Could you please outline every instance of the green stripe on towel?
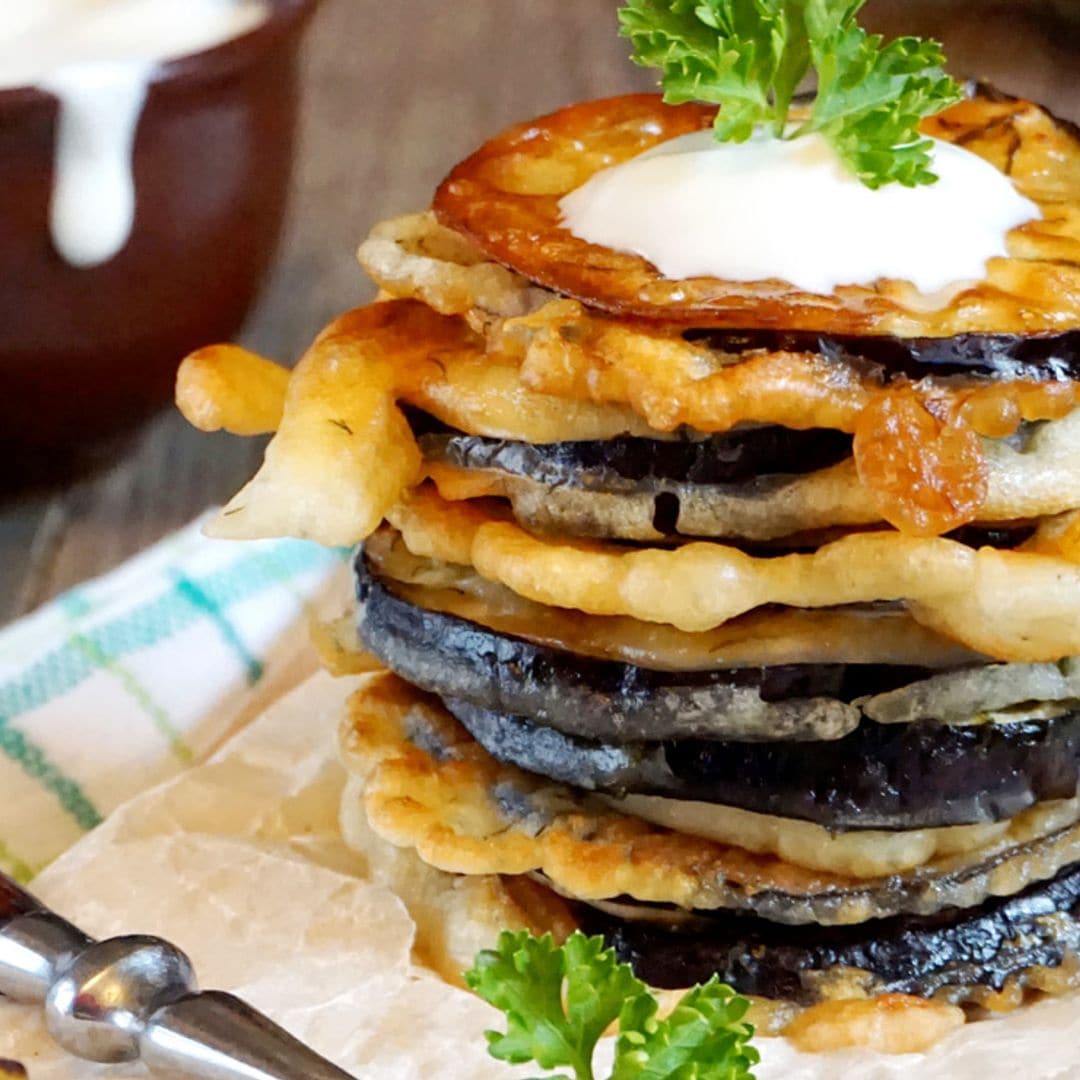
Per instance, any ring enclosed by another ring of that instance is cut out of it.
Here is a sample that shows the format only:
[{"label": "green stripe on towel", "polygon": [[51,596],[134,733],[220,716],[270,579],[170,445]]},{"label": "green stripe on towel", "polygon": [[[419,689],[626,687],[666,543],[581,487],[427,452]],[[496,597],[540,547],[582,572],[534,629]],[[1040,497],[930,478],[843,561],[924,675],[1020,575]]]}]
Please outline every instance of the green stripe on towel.
[{"label": "green stripe on towel", "polygon": [[103,817],[89,800],[78,783],[50,762],[44,752],[32,743],[22,732],[11,726],[11,719],[0,716],[0,752],[21,766],[24,772],[38,781],[57,798],[63,808],[87,832],[102,822]]},{"label": "green stripe on towel", "polygon": [[252,655],[223,609],[208,593],[194,581],[174,572],[174,582],[178,593],[216,625],[223,639],[240,659],[245,666],[248,682],[253,686],[261,679],[263,672],[263,665],[256,657]]}]

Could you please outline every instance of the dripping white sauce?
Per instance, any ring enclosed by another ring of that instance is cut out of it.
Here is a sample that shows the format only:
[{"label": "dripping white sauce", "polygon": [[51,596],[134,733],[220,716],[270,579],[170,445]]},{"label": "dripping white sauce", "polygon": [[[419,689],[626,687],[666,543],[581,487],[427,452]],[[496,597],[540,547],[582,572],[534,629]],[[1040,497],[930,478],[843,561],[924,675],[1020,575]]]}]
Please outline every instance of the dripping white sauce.
[{"label": "dripping white sauce", "polygon": [[50,214],[52,241],[59,254],[74,267],[88,268],[108,262],[126,246],[134,223],[137,197],[132,169],[133,146],[149,86],[159,66],[168,60],[209,49],[242,35],[266,20],[269,12],[266,0],[0,0],[0,89],[31,85],[54,95],[60,102]]},{"label": "dripping white sauce", "polygon": [[915,188],[892,184],[877,190],[868,189],[846,167],[826,139],[817,134],[786,141],[760,135],[743,144],[718,143],[709,130],[671,140],[630,161],[600,172],[561,201],[564,225],[580,239],[646,257],[668,279],[707,277],[739,282],[779,279],[809,293],[828,294],[843,285],[868,285],[882,278],[908,281],[943,305],[958,286],[985,278],[988,260],[1007,254],[1006,236],[1013,228],[1041,216],[1038,206],[1019,193],[1009,178],[973,152],[936,140],[932,152],[939,183]]}]

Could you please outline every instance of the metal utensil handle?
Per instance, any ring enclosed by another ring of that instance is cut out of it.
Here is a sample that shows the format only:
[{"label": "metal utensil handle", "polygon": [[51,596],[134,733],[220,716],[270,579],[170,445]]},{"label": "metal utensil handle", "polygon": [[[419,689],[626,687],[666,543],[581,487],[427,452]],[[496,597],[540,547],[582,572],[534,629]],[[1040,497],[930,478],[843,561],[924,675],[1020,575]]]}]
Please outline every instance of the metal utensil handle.
[{"label": "metal utensil handle", "polygon": [[199,993],[188,956],[169,943],[155,937],[121,937],[98,943],[45,907],[0,873],[0,994],[25,1002],[44,1003],[48,1030],[62,1047],[78,1057],[103,1064],[141,1060],[155,1075],[171,1080],[354,1080],[255,1010],[230,994]]}]

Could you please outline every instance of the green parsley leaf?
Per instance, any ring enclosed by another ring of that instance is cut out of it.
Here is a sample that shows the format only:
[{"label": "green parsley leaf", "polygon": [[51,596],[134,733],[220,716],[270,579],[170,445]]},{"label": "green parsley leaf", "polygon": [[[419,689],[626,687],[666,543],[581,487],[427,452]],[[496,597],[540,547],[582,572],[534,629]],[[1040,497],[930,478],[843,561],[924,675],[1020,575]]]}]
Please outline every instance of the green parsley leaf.
[{"label": "green parsley leaf", "polygon": [[620,13],[622,33],[635,43],[635,63],[662,68],[665,100],[674,105],[696,100],[723,106],[715,125],[720,140],[741,142],[749,139],[758,124],[775,123],[777,113],[769,91],[779,76],[781,63],[786,53],[789,33],[786,17],[759,2],[747,4],[698,3],[694,0],[671,0],[665,3],[648,0],[633,0]]},{"label": "green parsley leaf", "polygon": [[[862,182],[873,189],[895,181],[908,186],[933,183],[929,141],[919,135],[919,122],[961,99],[963,90],[943,70],[943,54],[938,43],[909,37],[889,42],[860,28],[855,18],[866,0],[630,0],[619,12],[621,33],[633,42],[635,63],[661,68],[665,100],[673,104],[700,101],[720,106],[714,128],[720,141],[746,141],[759,126],[767,126],[775,136],[789,138],[820,131]],[[818,73],[818,91],[808,120],[789,132],[789,111],[798,86],[812,68]]]},{"label": "green parsley leaf", "polygon": [[747,1043],[753,1034],[752,1026],[741,1021],[750,1004],[714,977],[709,983],[695,988],[683,996],[670,1016],[659,1022],[654,1018],[658,1007],[651,994],[629,1003],[620,1019],[621,1032],[617,1043],[615,1065],[611,1080],[752,1080],[751,1067],[759,1061],[759,1054]]},{"label": "green parsley leaf", "polygon": [[754,1029],[741,1021],[749,1003],[715,980],[686,994],[668,1019],[657,1021],[658,1002],[627,965],[619,963],[613,950],[605,949],[603,939],[574,933],[561,948],[555,946],[550,935],[538,939],[527,933],[502,933],[495,949],[482,951],[465,977],[470,988],[507,1016],[507,1032],[488,1031],[489,1052],[496,1058],[516,1065],[534,1061],[546,1069],[569,1067],[574,1075],[559,1074],[558,1080],[594,1080],[593,1059],[597,1043],[611,1024],[620,1021],[613,1080],[753,1080],[749,1069],[759,1058],[748,1044]]}]

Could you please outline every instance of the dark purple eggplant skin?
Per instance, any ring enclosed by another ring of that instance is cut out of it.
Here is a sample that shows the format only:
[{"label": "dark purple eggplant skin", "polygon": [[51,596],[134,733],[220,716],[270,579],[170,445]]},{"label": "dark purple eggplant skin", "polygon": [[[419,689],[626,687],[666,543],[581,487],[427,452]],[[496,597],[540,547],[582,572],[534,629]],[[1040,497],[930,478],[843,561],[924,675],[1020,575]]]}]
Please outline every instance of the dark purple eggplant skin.
[{"label": "dark purple eggplant skin", "polygon": [[585,933],[602,935],[623,962],[631,964],[639,978],[659,989],[678,989],[704,982],[716,974],[739,993],[812,1005],[821,999],[815,974],[841,967],[867,972],[873,979],[871,991],[929,997],[940,992],[954,1001],[970,1000],[969,989],[983,986],[999,991],[1010,977],[1035,966],[1058,967],[1068,954],[1080,951],[1080,864],[1073,864],[1049,882],[1037,884],[1012,897],[992,900],[974,909],[950,909],[929,917],[897,916],[851,926],[787,926],[742,913],[704,914],[691,930],[675,930],[617,918],[583,904],[574,904],[576,917]]},{"label": "dark purple eggplant skin", "polygon": [[992,381],[1034,380],[1039,382],[1080,379],[1080,331],[1071,331],[1058,335],[1029,336],[1009,335],[962,335],[944,338],[855,337],[776,331],[690,331],[686,336],[692,340],[706,341],[712,348],[736,354],[757,350],[811,352],[839,362],[858,362],[879,370],[886,382],[899,377],[914,379],[966,376]]},{"label": "dark purple eggplant skin", "polygon": [[958,528],[947,534],[945,538],[956,541],[974,549],[990,547],[1000,550],[1012,550],[1027,542],[1036,534],[1037,526],[1033,524],[986,526],[973,524]]},{"label": "dark purple eggplant skin", "polygon": [[425,457],[462,469],[493,470],[547,484],[566,484],[584,488],[636,490],[658,480],[708,485],[729,484],[774,475],[801,475],[834,465],[852,455],[852,437],[841,432],[819,429],[802,431],[770,426],[714,435],[707,438],[666,440],[624,437],[603,441],[580,441],[538,445],[452,433],[420,435],[420,445]]},{"label": "dark purple eggplant skin", "polygon": [[[733,687],[754,689],[766,703],[828,698],[848,703],[859,697],[894,689],[933,674],[926,669],[891,665],[791,665],[702,672],[671,672],[651,670],[624,663],[580,656],[504,635],[455,616],[424,610],[399,598],[368,571],[361,552],[355,563],[359,609],[359,632],[365,647],[402,678],[432,693],[465,700],[500,713],[525,716],[573,735],[616,742],[638,742],[673,734],[701,734],[708,731],[710,690],[720,695]],[[798,730],[778,728],[762,738],[800,738]],[[679,720],[692,712],[701,715],[701,726]]]},{"label": "dark purple eggplant skin", "polygon": [[619,746],[572,738],[522,718],[503,715],[455,699],[444,699],[447,708],[482,746],[498,760],[572,786],[617,797],[638,794],[709,803],[763,814],[806,821],[839,830],[905,830],[991,823],[1010,819],[1038,802],[1075,797],[1080,783],[1080,713],[1041,722],[954,727],[930,723],[883,725],[866,719],[853,733],[835,741],[750,743],[685,740]]}]

